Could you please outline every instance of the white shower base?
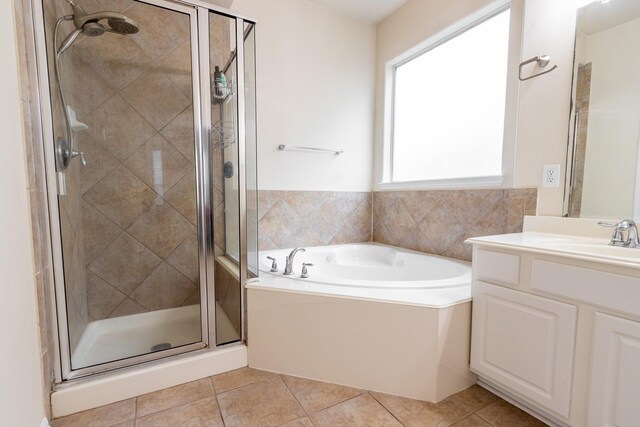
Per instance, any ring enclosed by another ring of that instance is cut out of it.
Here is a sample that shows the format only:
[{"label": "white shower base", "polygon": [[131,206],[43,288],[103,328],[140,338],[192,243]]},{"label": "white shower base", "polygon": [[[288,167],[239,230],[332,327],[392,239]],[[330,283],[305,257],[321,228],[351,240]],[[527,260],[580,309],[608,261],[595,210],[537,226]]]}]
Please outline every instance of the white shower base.
[{"label": "white shower base", "polygon": [[[170,343],[172,348],[201,341],[201,329],[200,306],[196,305],[162,310],[96,321],[89,323],[72,355],[72,366],[76,368],[85,367],[148,353],[155,344]],[[220,305],[216,301],[216,319],[219,342],[228,342],[240,340],[239,335]]]}]

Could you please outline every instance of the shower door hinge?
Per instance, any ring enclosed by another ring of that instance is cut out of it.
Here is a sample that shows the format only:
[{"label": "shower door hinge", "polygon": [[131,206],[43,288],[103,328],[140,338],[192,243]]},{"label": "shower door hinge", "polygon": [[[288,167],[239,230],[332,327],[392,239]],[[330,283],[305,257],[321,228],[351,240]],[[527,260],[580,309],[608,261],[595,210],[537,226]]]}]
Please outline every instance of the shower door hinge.
[{"label": "shower door hinge", "polygon": [[67,194],[66,179],[66,174],[63,172],[58,172],[56,173],[57,179],[57,191],[58,195],[63,196]]}]

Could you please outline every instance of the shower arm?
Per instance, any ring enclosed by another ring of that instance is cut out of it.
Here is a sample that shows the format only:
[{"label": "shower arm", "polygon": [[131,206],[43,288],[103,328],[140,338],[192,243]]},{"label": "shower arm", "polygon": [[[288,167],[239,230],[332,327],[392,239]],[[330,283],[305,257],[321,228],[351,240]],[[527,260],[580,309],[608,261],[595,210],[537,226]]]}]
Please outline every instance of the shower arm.
[{"label": "shower arm", "polygon": [[66,140],[60,136],[55,142],[56,148],[56,156],[59,168],[65,170],[68,165],[68,161],[75,157],[80,156],[83,166],[86,165],[83,153],[75,150],[74,139],[68,109],[60,75],[60,65],[59,60],[62,53],[68,49],[78,36],[81,30],[75,30],[65,39],[60,47],[58,47],[58,41],[59,27],[63,21],[73,21],[73,15],[65,15],[57,20],[54,30],[54,73],[56,80],[61,103],[62,103],[63,115],[65,120]]}]

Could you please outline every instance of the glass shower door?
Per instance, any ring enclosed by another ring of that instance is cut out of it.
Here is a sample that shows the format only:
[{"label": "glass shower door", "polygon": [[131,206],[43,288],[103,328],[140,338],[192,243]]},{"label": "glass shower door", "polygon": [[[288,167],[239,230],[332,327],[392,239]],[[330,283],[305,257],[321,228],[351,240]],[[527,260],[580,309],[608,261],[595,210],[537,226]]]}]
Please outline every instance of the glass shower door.
[{"label": "glass shower door", "polygon": [[[55,138],[69,141],[72,149],[82,153],[87,166],[82,165],[80,156],[70,159],[67,166],[58,161],[57,169],[66,187],[58,199],[67,316],[68,352],[72,371],[156,352],[177,353],[184,346],[204,347],[200,302],[201,298],[198,231],[207,217],[198,215],[196,173],[202,161],[198,153],[195,128],[200,116],[198,92],[194,90],[194,66],[197,62],[196,9],[158,0],[150,3],[135,1],[112,4],[139,31],[129,34],[106,33],[89,38],[83,32],[60,53],[59,46],[75,28],[72,22],[62,21],[57,38],[53,36],[55,19],[70,12],[64,4],[45,18],[52,40],[57,41],[61,92],[54,80],[51,84]],[[100,13],[98,2],[78,1],[78,5],[88,13]],[[70,122],[70,136],[64,128],[67,117]]]}]

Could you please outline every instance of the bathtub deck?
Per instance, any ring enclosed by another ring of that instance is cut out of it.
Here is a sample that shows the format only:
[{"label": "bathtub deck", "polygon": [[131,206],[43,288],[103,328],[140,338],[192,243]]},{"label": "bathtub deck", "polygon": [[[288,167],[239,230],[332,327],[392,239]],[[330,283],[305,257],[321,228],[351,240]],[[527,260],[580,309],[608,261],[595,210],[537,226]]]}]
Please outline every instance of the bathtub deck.
[{"label": "bathtub deck", "polygon": [[315,427],[351,425],[347,420],[357,420],[357,425],[402,426],[434,426],[438,425],[457,426],[545,426],[541,422],[476,385],[437,404],[432,404],[320,382],[244,368],[124,401],[54,420],[53,427],[85,426],[91,422],[105,427],[116,426],[159,426],[168,427],[185,425],[232,426],[284,426]]}]

